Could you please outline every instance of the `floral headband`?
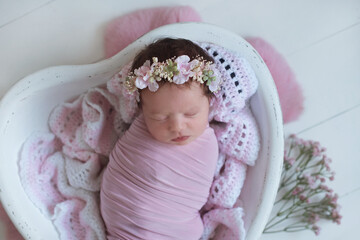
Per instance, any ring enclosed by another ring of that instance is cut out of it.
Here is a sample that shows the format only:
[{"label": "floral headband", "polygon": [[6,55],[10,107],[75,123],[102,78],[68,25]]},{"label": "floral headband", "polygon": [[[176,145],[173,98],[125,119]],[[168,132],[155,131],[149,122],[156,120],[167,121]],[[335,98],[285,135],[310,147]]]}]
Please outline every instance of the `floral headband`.
[{"label": "floral headband", "polygon": [[202,84],[206,84],[211,92],[216,92],[220,87],[220,74],[216,67],[212,62],[204,60],[199,57],[192,60],[186,55],[183,55],[176,58],[168,59],[163,62],[159,62],[157,57],[152,57],[153,63],[150,65],[149,59],[140,67],[136,69],[127,76],[125,82],[125,86],[131,95],[135,94],[137,101],[139,101],[139,94],[138,89],[143,89],[147,88],[153,92],[157,91],[159,87],[158,82],[163,80],[177,84],[183,84],[191,79]]}]

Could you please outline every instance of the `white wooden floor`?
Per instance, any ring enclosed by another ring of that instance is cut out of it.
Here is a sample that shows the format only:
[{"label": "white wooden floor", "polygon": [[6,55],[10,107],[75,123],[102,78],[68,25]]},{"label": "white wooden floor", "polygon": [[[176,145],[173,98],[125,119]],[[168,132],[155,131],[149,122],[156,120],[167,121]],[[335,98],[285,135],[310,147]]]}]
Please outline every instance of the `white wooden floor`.
[{"label": "white wooden floor", "polygon": [[[360,220],[360,93],[360,0],[267,0],[182,0],[182,4],[191,6],[199,12],[204,21],[224,27],[244,36],[257,36],[265,39],[284,55],[296,74],[305,96],[305,111],[299,120],[285,126],[285,134],[295,133],[306,139],[317,140],[328,149],[327,154],[333,159],[332,168],[337,172],[336,179],[331,186],[340,196],[339,202],[342,206],[343,219],[341,226],[325,222],[320,225],[322,230],[319,237],[308,231],[288,234],[268,234],[262,236],[261,240],[284,239],[315,239],[319,240],[358,239],[358,227]],[[116,17],[137,9],[158,6],[170,6],[178,4],[179,0],[125,0],[121,1],[115,0],[0,0],[0,97],[18,80],[35,71],[54,65],[67,65],[92,63],[104,58],[103,42],[104,28],[108,22]],[[0,225],[0,240],[2,235]]]}]

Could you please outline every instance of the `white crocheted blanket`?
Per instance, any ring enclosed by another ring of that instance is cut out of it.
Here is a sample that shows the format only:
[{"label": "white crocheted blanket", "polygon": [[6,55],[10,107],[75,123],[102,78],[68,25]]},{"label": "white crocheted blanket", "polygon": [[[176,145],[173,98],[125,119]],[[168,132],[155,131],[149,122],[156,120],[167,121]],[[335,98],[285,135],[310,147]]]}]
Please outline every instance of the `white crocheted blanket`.
[{"label": "white crocheted blanket", "polygon": [[[36,207],[52,221],[59,234],[60,238],[64,240],[73,239],[106,239],[105,227],[102,220],[99,209],[99,193],[103,170],[106,166],[109,154],[118,139],[127,129],[137,111],[136,104],[121,96],[121,86],[119,82],[123,77],[124,70],[109,80],[106,86],[101,86],[90,89],[71,102],[62,103],[54,109],[49,117],[50,133],[35,133],[27,139],[24,144],[19,162],[22,185],[27,194]],[[255,93],[258,84],[255,74],[248,62],[238,54],[213,44],[205,43],[198,43],[214,58],[223,79],[222,88],[211,102],[211,109],[209,118],[214,129],[218,140],[220,151],[217,168],[209,195],[208,201],[201,211],[204,227],[202,239],[245,239],[245,232],[243,218],[244,213],[239,198],[246,175],[247,165],[254,166],[260,146],[260,137],[256,122],[250,110],[248,102],[251,96]]]}]

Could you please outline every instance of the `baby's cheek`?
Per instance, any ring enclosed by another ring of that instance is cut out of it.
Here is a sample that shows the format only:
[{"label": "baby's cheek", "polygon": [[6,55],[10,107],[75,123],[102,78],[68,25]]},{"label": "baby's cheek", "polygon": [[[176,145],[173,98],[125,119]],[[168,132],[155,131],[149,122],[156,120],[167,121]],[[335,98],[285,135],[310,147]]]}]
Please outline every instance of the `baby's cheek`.
[{"label": "baby's cheek", "polygon": [[164,122],[163,124],[159,123],[151,123],[149,124],[148,125],[148,130],[153,137],[158,140],[163,140],[165,133],[166,124]]},{"label": "baby's cheek", "polygon": [[153,135],[154,132],[156,132],[156,124],[155,124],[151,121],[149,121],[149,120],[145,118],[145,124],[148,131]]},{"label": "baby's cheek", "polygon": [[202,119],[202,120],[197,122],[194,126],[194,127],[196,130],[198,136],[199,136],[204,132],[208,125],[208,122],[206,118],[206,120]]}]

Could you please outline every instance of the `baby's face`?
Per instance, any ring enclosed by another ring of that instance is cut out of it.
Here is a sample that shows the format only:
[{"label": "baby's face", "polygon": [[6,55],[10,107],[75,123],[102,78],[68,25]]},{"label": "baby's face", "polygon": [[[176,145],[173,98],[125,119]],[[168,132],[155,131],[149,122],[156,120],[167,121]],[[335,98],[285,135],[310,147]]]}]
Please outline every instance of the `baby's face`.
[{"label": "baby's face", "polygon": [[209,104],[209,100],[204,94],[202,89],[199,83],[192,82],[190,87],[184,86],[179,87],[173,84],[166,83],[155,92],[151,92],[147,89],[143,90],[141,94],[142,109],[144,117],[148,130],[155,139],[161,142],[170,144],[183,145],[190,143],[202,134],[208,125]]}]

